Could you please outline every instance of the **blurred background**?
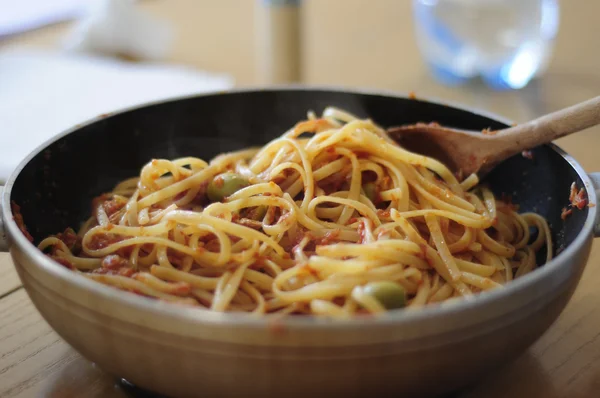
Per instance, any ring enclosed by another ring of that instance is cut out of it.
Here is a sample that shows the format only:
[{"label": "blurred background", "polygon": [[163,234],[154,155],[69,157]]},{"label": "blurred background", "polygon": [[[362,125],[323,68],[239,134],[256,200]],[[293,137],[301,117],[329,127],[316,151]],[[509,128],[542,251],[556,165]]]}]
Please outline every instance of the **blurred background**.
[{"label": "blurred background", "polygon": [[[290,83],[364,88],[408,93],[458,103],[490,111],[519,122],[597,95],[600,90],[600,57],[597,53],[600,2],[584,0],[170,0],[22,0],[18,2],[0,0],[0,107],[0,118],[5,128],[0,135],[0,146],[11,153],[0,153],[0,175],[4,174],[40,140],[89,117],[136,103],[183,94],[237,87]],[[566,150],[571,146],[585,167],[589,148],[569,144],[585,140],[585,133],[566,139]],[[23,145],[23,135],[34,137]]]}]

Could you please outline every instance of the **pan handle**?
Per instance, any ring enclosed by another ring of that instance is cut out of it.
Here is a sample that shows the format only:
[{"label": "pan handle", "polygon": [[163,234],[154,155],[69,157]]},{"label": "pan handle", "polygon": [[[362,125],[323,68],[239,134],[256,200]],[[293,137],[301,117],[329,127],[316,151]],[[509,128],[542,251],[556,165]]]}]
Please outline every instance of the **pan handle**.
[{"label": "pan handle", "polygon": [[[589,173],[588,175],[590,179],[595,190],[596,194],[597,202],[600,195],[600,172],[595,172],[593,173]],[[599,217],[600,212],[598,212],[597,215],[594,226],[594,234],[596,237],[600,237],[600,215]],[[598,203],[594,203],[594,205],[598,206],[600,204]]]},{"label": "pan handle", "polygon": [[[3,219],[1,215],[0,216],[0,252],[8,252],[9,250],[8,244],[5,233]],[[4,191],[4,185],[0,184],[0,199],[3,195]]]}]

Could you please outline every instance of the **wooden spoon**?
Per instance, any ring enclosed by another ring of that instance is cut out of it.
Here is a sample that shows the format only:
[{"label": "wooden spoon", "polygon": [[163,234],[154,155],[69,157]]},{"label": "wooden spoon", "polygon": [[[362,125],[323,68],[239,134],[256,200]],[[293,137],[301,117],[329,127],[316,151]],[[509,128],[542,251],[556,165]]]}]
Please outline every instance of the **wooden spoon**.
[{"label": "wooden spoon", "polygon": [[427,124],[421,123],[414,125],[388,128],[389,135],[406,149],[429,156],[433,157],[441,161],[453,171],[466,176],[472,173],[477,173],[480,179],[502,161],[525,150],[547,143],[559,138],[585,129],[600,123],[600,96],[578,104],[546,115],[531,121],[502,130],[477,132],[447,128],[434,123]]}]

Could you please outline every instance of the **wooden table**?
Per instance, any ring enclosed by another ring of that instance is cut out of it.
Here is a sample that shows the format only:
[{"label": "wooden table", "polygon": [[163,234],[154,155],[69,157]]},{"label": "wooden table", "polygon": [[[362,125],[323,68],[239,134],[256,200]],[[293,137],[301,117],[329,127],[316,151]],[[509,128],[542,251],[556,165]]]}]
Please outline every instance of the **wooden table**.
[{"label": "wooden table", "polygon": [[[600,56],[597,50],[600,24],[600,1],[572,0],[562,2],[561,31],[556,42],[555,55],[546,75],[523,90],[515,92],[492,93],[478,83],[460,88],[443,87],[433,81],[424,69],[414,42],[409,1],[373,0],[368,8],[363,0],[312,1],[305,2],[303,14],[302,75],[305,83],[369,87],[408,91],[415,90],[417,95],[432,96],[483,108],[520,121],[600,94]],[[596,242],[581,283],[566,310],[546,334],[516,362],[460,395],[464,397],[597,397],[600,392],[600,243]],[[38,314],[22,288],[7,254],[0,254],[0,397],[123,397],[128,396],[116,381],[82,358],[54,333]],[[240,85],[254,83],[253,19],[246,16],[252,15],[254,2],[233,0],[212,1],[172,0],[143,2],[146,9],[174,22],[180,33],[169,60],[211,70],[225,71],[235,76]],[[577,158],[587,171],[600,171],[600,129],[596,128],[559,141],[560,145]],[[70,25],[62,24],[0,42],[0,51],[16,47],[57,48],[58,40]],[[209,34],[212,41],[201,40]]]}]

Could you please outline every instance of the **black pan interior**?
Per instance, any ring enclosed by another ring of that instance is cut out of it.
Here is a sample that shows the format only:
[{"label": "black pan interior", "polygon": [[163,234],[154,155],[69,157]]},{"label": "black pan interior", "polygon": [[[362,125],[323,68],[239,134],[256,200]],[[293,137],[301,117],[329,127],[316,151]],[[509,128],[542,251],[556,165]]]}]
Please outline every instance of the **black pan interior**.
[{"label": "black pan interior", "polygon": [[[468,129],[503,128],[504,124],[477,114],[423,101],[377,95],[315,90],[278,90],[272,91],[237,92],[196,97],[158,104],[107,117],[77,130],[53,143],[29,162],[18,176],[10,198],[20,205],[24,220],[36,242],[69,226],[77,227],[89,216],[91,199],[111,189],[118,181],[138,174],[141,167],[152,158],[171,158],[191,156],[209,159],[220,153],[262,144],[279,135],[305,117],[308,109],[319,113],[327,106],[331,105],[343,108],[361,117],[369,117],[384,127],[410,123],[436,121],[441,124]],[[567,161],[549,146],[533,149],[533,161],[516,155],[498,167],[487,179],[495,193],[511,195],[522,211],[537,211],[549,220],[556,248],[560,250],[573,241],[583,225],[588,210],[576,211],[565,221],[560,219],[561,209],[568,204],[569,189],[573,180],[581,187],[583,182]]]}]

